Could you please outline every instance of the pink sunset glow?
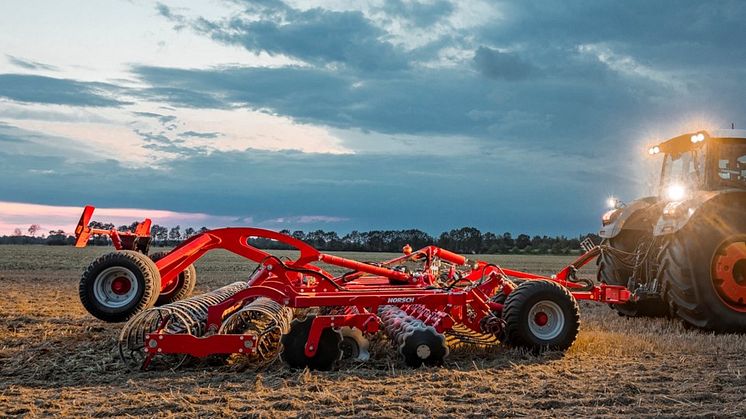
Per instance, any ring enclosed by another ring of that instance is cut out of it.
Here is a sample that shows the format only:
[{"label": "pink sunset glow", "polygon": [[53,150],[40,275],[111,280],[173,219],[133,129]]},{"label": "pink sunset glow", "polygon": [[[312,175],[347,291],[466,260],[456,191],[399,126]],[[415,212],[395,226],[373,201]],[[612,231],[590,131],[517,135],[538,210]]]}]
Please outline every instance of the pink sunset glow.
[{"label": "pink sunset glow", "polygon": [[[16,228],[19,228],[24,234],[31,224],[39,224],[41,228],[40,233],[48,234],[49,230],[57,230],[61,229],[69,233],[73,232],[83,209],[83,207],[43,205],[24,203],[0,201],[0,235],[11,235]],[[92,219],[119,225],[130,224],[134,221],[140,221],[147,217],[152,219],[154,223],[169,226],[181,225],[183,227],[191,226],[197,228],[204,226],[211,227],[230,225],[236,222],[236,217],[224,216],[217,216],[201,213],[187,213],[162,210],[127,208],[97,208]]]}]

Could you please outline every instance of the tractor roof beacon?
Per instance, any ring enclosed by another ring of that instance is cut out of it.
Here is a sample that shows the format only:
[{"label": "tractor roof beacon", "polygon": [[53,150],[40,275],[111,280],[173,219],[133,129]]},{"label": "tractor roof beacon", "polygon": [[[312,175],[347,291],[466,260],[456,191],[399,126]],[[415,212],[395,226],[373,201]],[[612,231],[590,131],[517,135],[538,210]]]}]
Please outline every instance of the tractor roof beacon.
[{"label": "tractor roof beacon", "polygon": [[603,250],[597,261],[599,281],[607,284],[624,285],[634,294],[628,303],[615,307],[621,314],[635,316],[672,315],[695,327],[718,332],[746,332],[746,130],[715,130],[687,133],[650,147],[648,153],[652,156],[663,155],[658,195],[641,198],[624,205],[615,200],[612,208],[603,215],[600,234],[603,239]]}]

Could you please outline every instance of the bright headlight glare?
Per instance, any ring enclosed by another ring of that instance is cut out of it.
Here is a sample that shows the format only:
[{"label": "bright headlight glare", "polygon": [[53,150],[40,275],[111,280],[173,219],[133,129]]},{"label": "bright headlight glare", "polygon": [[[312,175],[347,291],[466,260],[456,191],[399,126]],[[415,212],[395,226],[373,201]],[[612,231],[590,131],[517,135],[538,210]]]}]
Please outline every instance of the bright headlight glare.
[{"label": "bright headlight glare", "polygon": [[690,141],[695,144],[699,142],[700,142],[704,141],[705,137],[703,133],[700,133],[693,135],[690,137]]},{"label": "bright headlight glare", "polygon": [[614,208],[616,207],[618,203],[618,199],[614,197],[609,197],[606,202],[608,208]]},{"label": "bright headlight glare", "polygon": [[666,192],[667,196],[670,201],[680,201],[685,198],[686,194],[686,186],[679,184],[672,184],[667,187]]}]

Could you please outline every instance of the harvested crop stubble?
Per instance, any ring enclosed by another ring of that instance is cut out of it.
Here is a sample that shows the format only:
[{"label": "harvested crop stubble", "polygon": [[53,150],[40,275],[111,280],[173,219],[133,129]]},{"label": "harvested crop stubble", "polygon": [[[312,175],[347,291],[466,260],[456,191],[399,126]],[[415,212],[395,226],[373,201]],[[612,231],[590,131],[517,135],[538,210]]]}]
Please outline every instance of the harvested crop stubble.
[{"label": "harvested crop stubble", "polygon": [[[746,336],[716,335],[686,330],[678,323],[663,319],[627,319],[600,305],[582,304],[582,332],[566,355],[553,354],[537,357],[504,348],[482,349],[470,347],[455,348],[443,368],[406,369],[384,340],[374,341],[371,361],[364,364],[350,361],[341,364],[339,370],[327,373],[288,370],[279,360],[257,369],[239,361],[227,366],[192,367],[176,371],[130,372],[124,369],[114,348],[120,325],[105,324],[88,315],[77,300],[77,283],[80,273],[94,257],[112,249],[32,246],[0,246],[0,416],[37,416],[60,415],[91,416],[264,416],[400,416],[404,414],[428,416],[547,416],[588,415],[746,416],[746,398],[742,390],[746,384]],[[254,266],[225,252],[216,252],[197,262],[199,293],[245,277]],[[552,273],[572,258],[548,256],[484,256],[485,260],[535,272]],[[392,255],[374,254],[353,254],[359,260],[382,260]]]}]

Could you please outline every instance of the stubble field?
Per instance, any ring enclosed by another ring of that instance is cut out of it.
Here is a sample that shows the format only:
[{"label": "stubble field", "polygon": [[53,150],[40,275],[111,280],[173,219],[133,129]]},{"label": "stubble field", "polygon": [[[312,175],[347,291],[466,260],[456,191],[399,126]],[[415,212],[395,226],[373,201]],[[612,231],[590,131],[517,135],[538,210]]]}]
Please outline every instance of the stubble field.
[{"label": "stubble field", "polygon": [[[403,366],[383,338],[373,344],[372,360],[368,363],[344,362],[333,372],[291,371],[278,360],[261,368],[213,367],[191,367],[173,371],[129,372],[120,362],[114,346],[121,325],[103,323],[88,315],[77,300],[78,275],[93,258],[112,249],[0,245],[0,416],[74,416],[97,417],[151,416],[167,417],[238,416],[278,417],[283,416],[325,417],[332,416],[502,416],[665,416],[746,417],[746,338],[738,335],[714,335],[684,329],[679,323],[665,319],[631,319],[619,317],[605,305],[581,304],[582,330],[575,344],[566,354],[549,354],[537,357],[502,347],[488,349],[460,348],[453,350],[444,367],[412,370]],[[199,293],[246,277],[254,265],[225,252],[215,252],[197,262]],[[483,259],[509,267],[541,273],[553,273],[570,261],[570,257],[485,255]],[[382,260],[391,254],[346,254],[360,260]]]}]

